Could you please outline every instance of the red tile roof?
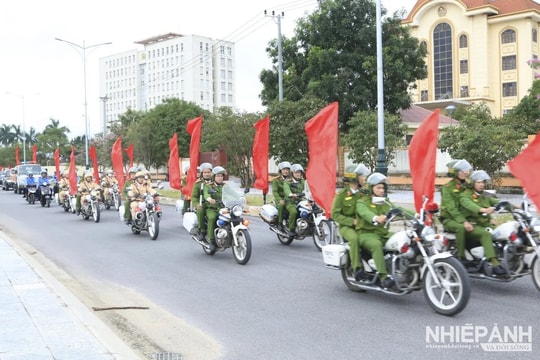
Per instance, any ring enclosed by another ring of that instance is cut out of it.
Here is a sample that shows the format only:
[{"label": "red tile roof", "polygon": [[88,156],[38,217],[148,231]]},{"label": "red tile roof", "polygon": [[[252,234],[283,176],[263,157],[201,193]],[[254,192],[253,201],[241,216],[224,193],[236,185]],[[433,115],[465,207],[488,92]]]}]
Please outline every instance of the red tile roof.
[{"label": "red tile roof", "polygon": [[[421,124],[426,118],[432,114],[432,111],[428,110],[416,105],[411,105],[410,109],[401,109],[399,112],[401,116],[402,121],[408,125]],[[458,124],[458,121],[449,117],[444,114],[444,110],[442,110],[439,117],[439,125],[443,125]]]}]

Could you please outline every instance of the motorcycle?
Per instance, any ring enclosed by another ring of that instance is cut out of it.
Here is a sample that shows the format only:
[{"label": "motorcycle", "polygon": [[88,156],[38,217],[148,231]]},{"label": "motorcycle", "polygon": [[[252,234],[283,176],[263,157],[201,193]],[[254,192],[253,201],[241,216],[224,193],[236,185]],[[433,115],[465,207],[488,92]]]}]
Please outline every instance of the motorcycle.
[{"label": "motorcycle", "polygon": [[[540,220],[530,211],[528,202],[525,198],[520,209],[514,209],[507,201],[501,201],[495,207],[496,214],[511,214],[513,220],[505,222],[493,229],[485,229],[491,233],[496,256],[502,266],[507,272],[503,275],[495,275],[492,271],[492,265],[484,256],[484,248],[478,243],[470,243],[466,244],[465,254],[466,258],[465,267],[471,278],[484,279],[501,282],[509,282],[531,274],[534,285],[540,292]],[[446,233],[447,243],[445,249],[456,255],[457,251],[454,233]]]},{"label": "motorcycle", "polygon": [[[131,225],[130,223],[132,233],[138,235],[143,231],[147,231],[149,234],[152,240],[157,240],[159,233],[159,225],[162,215],[162,211],[159,205],[159,193],[153,194],[146,194],[143,201],[138,202],[137,211]],[[119,207],[119,216],[121,221],[124,221],[124,207]]]},{"label": "motorcycle", "polygon": [[242,217],[246,201],[244,195],[238,192],[225,183],[222,190],[222,197],[216,227],[214,232],[215,236],[216,250],[211,250],[208,241],[199,239],[194,229],[198,227],[196,213],[192,212],[184,213],[183,227],[191,234],[193,240],[200,244],[206,254],[213,255],[218,251],[224,251],[229,248],[232,248],[234,258],[238,264],[244,265],[249,261],[252,250],[251,238],[248,228],[249,222]]},{"label": "motorcycle", "polygon": [[90,190],[90,193],[86,193],[81,195],[81,208],[80,212],[84,220],[88,220],[91,216],[96,224],[100,221],[100,209],[99,188]]},{"label": "motorcycle", "polygon": [[49,182],[43,182],[40,186],[40,194],[41,192],[40,199],[40,203],[42,207],[46,207],[44,206],[50,207],[52,196],[52,190]]},{"label": "motorcycle", "polygon": [[269,204],[263,205],[259,214],[260,218],[269,225],[270,230],[276,233],[279,242],[284,245],[290,245],[295,240],[302,240],[311,235],[316,248],[321,251],[322,247],[329,244],[332,238],[332,224],[324,215],[324,211],[313,201],[305,198],[305,194],[299,194],[302,198],[296,206],[298,214],[296,221],[295,235],[291,236],[288,232],[289,227],[288,212],[284,208],[283,219],[281,225],[278,221],[278,211],[275,205]]},{"label": "motorcycle", "polygon": [[[374,262],[369,253],[363,250],[361,256],[365,277],[357,281],[351,267],[349,253],[350,249],[348,243],[340,244],[332,244],[324,246],[322,251],[324,262],[327,268],[340,270],[345,284],[351,291],[362,292],[369,290],[379,291],[388,294],[401,296],[416,291],[423,290],[425,299],[434,311],[442,315],[451,316],[459,313],[465,308],[470,297],[470,280],[462,264],[448,252],[442,252],[443,244],[443,238],[440,234],[436,234],[431,224],[432,211],[426,211],[426,198],[419,216],[412,216],[399,209],[391,209],[387,215],[386,227],[398,220],[402,221],[405,229],[395,232],[386,242],[383,249],[388,273],[395,280],[395,285],[391,288],[384,288],[378,285],[380,281]],[[384,198],[373,198],[374,203],[384,202]]]},{"label": "motorcycle", "polygon": [[35,204],[35,200],[37,188],[37,185],[28,185],[26,186],[27,190],[27,194],[26,199],[29,204]]},{"label": "motorcycle", "polygon": [[112,184],[112,186],[110,187],[105,188],[104,201],[105,208],[108,210],[112,207],[117,211],[118,211],[121,205],[121,200],[120,195],[117,184]]},{"label": "motorcycle", "polygon": [[55,197],[58,205],[62,207],[63,208],[65,212],[71,211],[73,213],[77,212],[76,211],[76,206],[75,208],[76,200],[76,196],[74,195],[70,195],[70,188],[69,186],[61,191],[65,192],[64,198],[62,202],[60,202],[59,197],[59,193],[56,194]]}]

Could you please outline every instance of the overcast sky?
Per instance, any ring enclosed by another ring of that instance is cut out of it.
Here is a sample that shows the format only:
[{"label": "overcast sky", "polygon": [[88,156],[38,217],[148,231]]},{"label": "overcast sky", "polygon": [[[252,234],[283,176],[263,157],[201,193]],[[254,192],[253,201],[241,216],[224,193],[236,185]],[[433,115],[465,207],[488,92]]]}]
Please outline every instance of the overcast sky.
[{"label": "overcast sky", "polygon": [[[140,0],[47,0],[3,1],[0,13],[0,41],[2,48],[0,59],[0,124],[23,124],[23,96],[24,98],[24,124],[27,132],[32,126],[40,133],[52,117],[71,130],[70,137],[84,134],[84,78],[82,52],[54,39],[59,38],[85,46],[108,42],[113,44],[95,48],[87,51],[87,99],[90,134],[102,132],[101,116],[102,106],[99,90],[99,58],[129,50],[142,48],[135,41],[170,32],[199,35],[235,42],[237,61],[236,107],[242,111],[263,111],[258,96],[262,88],[258,78],[260,71],[271,66],[265,50],[268,41],[277,37],[277,25],[268,17],[264,17],[263,10],[285,12],[282,22],[282,33],[286,36],[292,36],[296,19],[317,8],[318,0],[199,0],[195,1],[163,0],[144,1]],[[417,0],[382,0],[382,5],[391,12],[403,8],[409,11]]]}]

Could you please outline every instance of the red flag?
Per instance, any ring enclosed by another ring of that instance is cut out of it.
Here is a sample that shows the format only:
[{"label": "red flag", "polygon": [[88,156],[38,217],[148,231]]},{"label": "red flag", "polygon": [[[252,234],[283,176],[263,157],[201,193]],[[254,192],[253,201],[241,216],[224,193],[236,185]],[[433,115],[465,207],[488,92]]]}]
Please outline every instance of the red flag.
[{"label": "red flag", "polygon": [[16,166],[20,165],[19,151],[19,147],[17,146],[15,149],[15,156],[16,162]]},{"label": "red flag", "polygon": [[436,109],[433,113],[426,118],[415,132],[411,141],[408,152],[415,207],[416,211],[419,212],[422,206],[423,196],[427,196],[429,202],[433,202],[435,189],[436,163],[438,140],[438,130],[440,109]]},{"label": "red flag", "polygon": [[308,181],[313,200],[325,211],[325,214],[329,219],[336,188],[337,151],[338,143],[338,102],[333,102],[324,108],[316,115],[304,124],[308,142],[308,153],[309,161],[306,172],[306,177]]},{"label": "red flag", "polygon": [[37,147],[36,145],[32,145],[32,161],[33,163],[37,163]]},{"label": "red flag", "polygon": [[270,117],[268,116],[254,124],[255,129],[255,133],[252,152],[254,173],[256,177],[253,187],[262,190],[264,194],[268,192],[268,172],[269,150],[269,125]]},{"label": "red flag", "polygon": [[179,160],[178,142],[177,133],[175,132],[173,136],[169,141],[170,156],[168,161],[169,177],[170,188],[181,190],[181,178]]},{"label": "red flag", "polygon": [[60,181],[61,176],[60,171],[60,150],[61,149],[57,148],[54,153],[55,172],[57,181]]},{"label": "red flag", "polygon": [[74,146],[73,145],[71,146],[70,163],[68,173],[68,178],[70,186],[70,194],[73,195],[76,193],[77,189],[77,178],[76,167],[74,150]]},{"label": "red flag", "polygon": [[91,145],[89,151],[89,156],[92,160],[93,166],[93,174],[95,181],[95,182],[99,184],[100,181],[99,176],[98,162],[97,159],[96,149],[94,145]]},{"label": "red flag", "polygon": [[191,196],[192,188],[197,178],[197,169],[199,161],[199,152],[201,135],[202,121],[203,117],[201,114],[199,117],[192,119],[187,122],[187,132],[191,135],[190,148],[190,165],[187,177],[186,187],[185,185],[182,189],[182,193],[186,196]]},{"label": "red flag", "polygon": [[135,145],[131,144],[125,150],[128,156],[129,162],[130,160],[129,166],[130,168],[133,167],[133,162],[134,164],[133,157],[134,146]]},{"label": "red flag", "polygon": [[111,155],[112,168],[113,168],[116,178],[119,184],[119,189],[123,190],[124,182],[123,156],[122,150],[121,137],[119,137],[112,146]]},{"label": "red flag", "polygon": [[510,171],[520,182],[527,195],[533,202],[538,209],[540,209],[540,184],[538,181],[538,176],[540,176],[540,169],[538,165],[540,162],[540,133],[538,133],[532,142],[519,154],[513,159],[508,162],[507,165]]}]

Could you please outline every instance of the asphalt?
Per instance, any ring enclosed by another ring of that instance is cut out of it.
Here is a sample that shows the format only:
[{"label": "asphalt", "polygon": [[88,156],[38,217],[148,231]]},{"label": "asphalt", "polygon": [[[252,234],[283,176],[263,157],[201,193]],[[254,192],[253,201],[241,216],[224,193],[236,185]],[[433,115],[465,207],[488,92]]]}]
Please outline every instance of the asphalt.
[{"label": "asphalt", "polygon": [[[77,360],[103,360],[107,359],[132,360],[140,358],[79,300],[44,268],[22,249],[4,232],[0,231],[0,360],[58,360],[62,359]],[[413,205],[412,191],[391,191],[389,197],[395,204]],[[501,200],[507,200],[518,205],[521,200],[522,195],[500,195]],[[251,207],[250,213],[256,216],[258,212],[256,207]],[[250,194],[261,194],[260,190],[251,189]],[[440,194],[436,193],[435,201],[440,202]]]},{"label": "asphalt", "polygon": [[134,360],[140,358],[67,289],[13,242],[6,234],[0,231],[0,360]]}]

